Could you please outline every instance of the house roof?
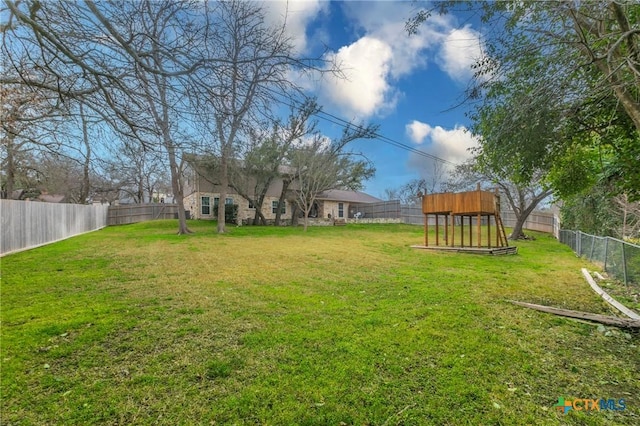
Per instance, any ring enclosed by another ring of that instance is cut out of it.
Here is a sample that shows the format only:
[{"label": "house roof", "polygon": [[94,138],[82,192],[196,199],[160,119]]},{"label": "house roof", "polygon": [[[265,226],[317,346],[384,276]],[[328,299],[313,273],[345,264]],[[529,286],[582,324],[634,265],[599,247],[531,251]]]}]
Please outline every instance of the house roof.
[{"label": "house roof", "polygon": [[39,201],[40,201],[52,203],[60,203],[65,199],[65,195],[57,194],[42,194],[37,197],[38,202]]},{"label": "house roof", "polygon": [[382,202],[383,200],[372,196],[363,192],[358,191],[346,190],[329,190],[323,192],[317,196],[317,199],[321,200],[340,201],[354,203],[373,203]]}]

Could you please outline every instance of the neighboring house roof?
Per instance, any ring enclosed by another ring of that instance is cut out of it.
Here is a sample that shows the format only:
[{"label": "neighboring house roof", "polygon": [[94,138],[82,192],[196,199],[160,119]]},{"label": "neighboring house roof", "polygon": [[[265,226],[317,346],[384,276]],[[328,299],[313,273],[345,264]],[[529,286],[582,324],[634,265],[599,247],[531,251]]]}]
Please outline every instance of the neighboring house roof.
[{"label": "neighboring house roof", "polygon": [[60,203],[64,200],[65,196],[66,195],[54,194],[42,194],[37,197],[38,202],[39,201],[54,203]]},{"label": "neighboring house roof", "polygon": [[291,175],[295,174],[296,170],[296,168],[289,165],[279,165],[278,168],[278,172],[282,174],[283,175]]},{"label": "neighboring house roof", "polygon": [[[364,204],[382,202],[382,200],[360,191],[344,190],[339,190],[335,189],[322,192],[315,198],[319,200],[333,201]],[[203,189],[198,186],[200,192],[216,192],[218,189],[217,176],[210,176],[211,171],[201,165],[206,164],[206,160],[210,160],[216,158],[210,155],[188,154],[183,157],[192,166],[196,178],[203,178],[206,182],[206,189]],[[279,196],[282,189],[282,179],[287,175],[293,175],[295,172],[295,168],[289,165],[278,165],[278,171],[281,176],[273,180],[266,195],[275,196]],[[294,190],[296,185],[294,184],[288,190]],[[233,159],[240,164],[242,164],[242,160]],[[230,192],[235,194],[235,189]]]},{"label": "neighboring house roof", "polygon": [[321,200],[340,201],[354,203],[373,203],[382,202],[383,200],[377,198],[363,192],[358,191],[344,190],[329,190],[323,192],[317,196],[317,200]]}]

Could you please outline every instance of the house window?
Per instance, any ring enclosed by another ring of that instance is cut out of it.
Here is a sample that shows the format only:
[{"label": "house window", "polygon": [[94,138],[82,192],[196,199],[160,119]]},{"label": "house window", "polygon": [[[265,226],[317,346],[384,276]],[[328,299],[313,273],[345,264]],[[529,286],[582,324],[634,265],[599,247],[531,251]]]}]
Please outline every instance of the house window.
[{"label": "house window", "polygon": [[202,196],[204,197],[201,197],[201,214],[204,215],[210,215],[210,197],[206,196]]},{"label": "house window", "polygon": [[343,218],[344,216],[344,203],[338,203],[338,216],[339,218]]},{"label": "house window", "polygon": [[[229,205],[233,205],[233,198],[228,197],[226,198],[225,199],[225,204]],[[214,197],[214,206],[218,206],[219,204],[219,197]]]},{"label": "house window", "polygon": [[[279,201],[272,201],[272,214],[276,214],[277,212]],[[283,202],[281,206],[281,212],[282,214],[286,214],[286,202]]]},{"label": "house window", "polygon": [[251,209],[255,209],[255,206],[253,202],[251,201],[249,201],[248,204],[248,208]]}]

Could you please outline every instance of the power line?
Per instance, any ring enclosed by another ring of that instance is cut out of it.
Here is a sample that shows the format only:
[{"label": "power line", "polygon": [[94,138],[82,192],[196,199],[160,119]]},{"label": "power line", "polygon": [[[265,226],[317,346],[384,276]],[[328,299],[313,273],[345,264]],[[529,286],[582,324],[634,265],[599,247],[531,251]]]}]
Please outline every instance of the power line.
[{"label": "power line", "polygon": [[[404,143],[395,140],[379,133],[375,131],[374,136],[383,142],[399,148],[428,158],[455,166],[456,164],[450,161],[437,156],[418,149]],[[357,127],[362,129],[362,127],[349,122],[334,115],[320,110],[319,114],[324,114],[343,123],[342,125],[349,125]],[[325,118],[323,119],[330,121],[329,119]],[[333,122],[335,124],[341,124]]]},{"label": "power line", "polygon": [[[444,163],[449,165],[456,166],[456,163],[418,149],[411,146],[388,137],[377,132],[374,133],[375,138],[390,145],[421,156],[427,158]],[[319,118],[342,127],[350,126],[361,130],[364,129],[362,126],[352,123],[333,114],[321,110],[314,114]],[[270,88],[266,89],[277,95],[285,98],[289,101],[298,105],[294,105],[286,101],[282,101],[283,104],[293,108],[302,104],[302,102],[287,95]]]}]

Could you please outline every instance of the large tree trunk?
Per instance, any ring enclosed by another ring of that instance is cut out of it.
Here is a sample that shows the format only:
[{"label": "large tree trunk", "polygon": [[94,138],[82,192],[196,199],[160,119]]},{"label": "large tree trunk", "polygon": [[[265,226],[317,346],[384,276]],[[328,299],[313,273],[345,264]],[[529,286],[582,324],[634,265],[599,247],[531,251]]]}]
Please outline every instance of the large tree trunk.
[{"label": "large tree trunk", "polygon": [[[164,143],[168,153],[171,174],[172,188],[176,202],[178,206],[178,213],[179,227],[178,234],[189,234],[193,232],[187,227],[185,210],[184,205],[184,193],[181,181],[181,168],[177,161],[175,151],[175,145],[170,135],[168,125],[163,125]],[[165,108],[165,123],[169,122],[167,115],[168,115]]]},{"label": "large tree trunk", "polygon": [[[179,225],[178,234],[189,234],[193,232],[187,227],[185,210],[184,205],[184,193],[181,180],[181,169],[182,164],[178,164],[176,156],[176,145],[173,140],[171,134],[168,102],[166,96],[166,91],[167,83],[164,77],[155,76],[155,83],[158,89],[160,98],[158,105],[152,94],[146,94],[149,107],[152,113],[162,137],[162,144],[167,151],[171,176],[172,188],[175,200],[178,206],[178,215]],[[143,72],[140,76],[147,86],[149,84]],[[155,106],[160,105],[161,111]]]},{"label": "large tree trunk", "polygon": [[257,207],[257,204],[256,207],[256,212],[254,216],[253,223],[253,225],[266,225],[266,219],[263,214],[260,208]]},{"label": "large tree trunk", "polygon": [[227,158],[223,148],[223,152],[221,156],[220,169],[220,177],[219,179],[220,189],[217,220],[218,220],[217,229],[218,233],[225,233],[225,213],[226,207],[225,205],[227,193],[227,189],[229,184]]},{"label": "large tree trunk", "polygon": [[268,183],[262,192],[261,192],[254,205],[256,212],[254,218],[253,225],[263,225],[263,226],[267,225],[266,219],[263,213],[262,214],[262,209],[268,188]]},{"label": "large tree trunk", "polygon": [[520,215],[516,215],[516,222],[511,233],[508,238],[510,240],[525,239],[526,235],[524,234],[523,229],[524,223],[525,223],[528,216]]},{"label": "large tree trunk", "polygon": [[[150,202],[154,202],[154,194],[155,190],[154,185],[153,186],[150,182],[147,175],[146,179],[145,190],[147,195]],[[161,202],[160,198],[159,196],[158,202]]]},{"label": "large tree trunk", "polygon": [[137,202],[141,204],[144,203],[144,194],[145,194],[143,181],[139,177],[137,186],[136,196],[138,201]]},{"label": "large tree trunk", "polygon": [[164,141],[167,148],[171,173],[172,190],[174,194],[174,198],[178,206],[178,213],[179,227],[178,234],[189,234],[193,232],[187,227],[185,210],[184,205],[184,194],[180,179],[180,168],[176,160],[175,151],[172,143]]},{"label": "large tree trunk", "polygon": [[512,208],[512,209],[516,216],[516,222],[511,233],[508,238],[511,240],[524,239],[526,236],[523,231],[525,223],[531,213],[541,201],[551,194],[551,190],[547,190],[538,195],[531,200],[528,205],[525,202],[525,196],[520,190],[519,195],[519,203],[516,205],[513,199],[509,195],[508,198]]},{"label": "large tree trunk", "polygon": [[6,172],[6,182],[5,187],[6,195],[5,193],[7,199],[12,199],[13,195],[14,188],[15,182],[15,165],[13,149],[13,141],[14,137],[12,133],[9,133],[7,137],[8,138],[7,145]]},{"label": "large tree trunk", "polygon": [[86,152],[84,160],[83,169],[83,180],[79,196],[79,202],[85,205],[90,194],[90,174],[91,148],[89,139],[87,122],[84,113],[83,108],[81,103],[80,105],[80,112],[82,124],[83,137],[83,141],[85,148]]},{"label": "large tree trunk", "polygon": [[291,225],[293,226],[297,226],[298,224],[298,208],[297,203],[293,202],[291,202],[292,206],[291,219]]},{"label": "large tree trunk", "polygon": [[289,179],[283,179],[283,185],[281,193],[279,198],[278,207],[275,220],[275,226],[280,226],[281,222],[281,207],[285,200],[286,193],[291,182]]}]

